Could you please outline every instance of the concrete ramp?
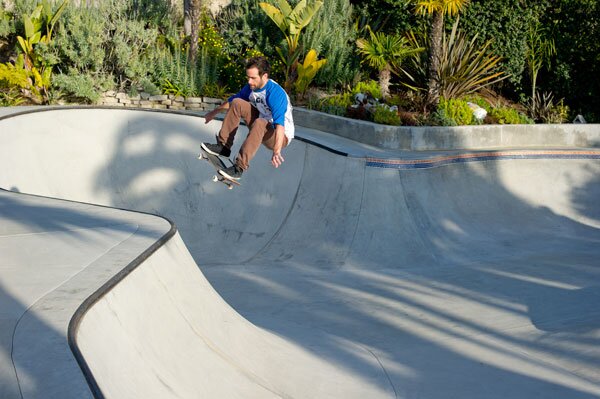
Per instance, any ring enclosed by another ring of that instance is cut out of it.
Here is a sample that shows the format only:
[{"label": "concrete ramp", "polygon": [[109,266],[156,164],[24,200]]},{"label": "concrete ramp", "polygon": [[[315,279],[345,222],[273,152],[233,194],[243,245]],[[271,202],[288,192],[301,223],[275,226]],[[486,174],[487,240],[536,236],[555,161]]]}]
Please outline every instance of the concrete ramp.
[{"label": "concrete ramp", "polygon": [[230,191],[210,180],[214,170],[196,159],[199,143],[212,139],[220,125],[194,116],[154,112],[101,109],[64,109],[10,116],[0,121],[0,189],[153,213],[172,219],[178,230],[135,262],[135,266],[93,295],[79,313],[71,330],[76,356],[96,398],[252,398],[275,397],[304,398],[600,398],[600,392],[600,151],[592,149],[501,150],[465,153],[391,153],[298,127],[298,137],[284,153],[286,161],[278,171],[269,166],[269,152],[261,149],[240,187]]}]

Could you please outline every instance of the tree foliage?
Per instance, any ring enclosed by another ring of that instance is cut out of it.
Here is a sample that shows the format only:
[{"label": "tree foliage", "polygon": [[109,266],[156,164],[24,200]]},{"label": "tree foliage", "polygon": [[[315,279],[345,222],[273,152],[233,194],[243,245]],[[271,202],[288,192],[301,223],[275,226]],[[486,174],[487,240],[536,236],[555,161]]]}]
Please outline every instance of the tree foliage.
[{"label": "tree foliage", "polygon": [[491,48],[494,53],[502,58],[503,68],[509,76],[507,80],[509,92],[518,93],[524,89],[524,74],[526,70],[527,35],[530,28],[535,22],[543,11],[548,1],[544,0],[536,2],[527,2],[519,0],[498,0],[494,1],[484,0],[473,0],[462,17],[462,27],[471,35],[477,34],[479,44],[491,40]]},{"label": "tree foliage", "polygon": [[555,98],[564,98],[572,112],[571,119],[578,114],[582,114],[588,122],[600,122],[600,81],[598,77],[600,73],[600,11],[600,0],[557,0],[552,2],[540,19],[543,26],[547,27],[555,40],[556,56],[548,70],[543,69],[540,73],[540,85],[554,94]]}]

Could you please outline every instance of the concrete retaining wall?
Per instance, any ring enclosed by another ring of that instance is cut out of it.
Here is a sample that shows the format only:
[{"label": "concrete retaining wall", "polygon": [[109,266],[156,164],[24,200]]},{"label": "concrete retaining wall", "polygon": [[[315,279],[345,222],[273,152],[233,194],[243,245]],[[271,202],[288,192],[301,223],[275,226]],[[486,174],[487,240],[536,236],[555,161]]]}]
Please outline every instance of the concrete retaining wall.
[{"label": "concrete retaining wall", "polygon": [[490,125],[447,127],[430,126],[426,127],[391,126],[337,116],[301,108],[294,108],[294,119],[296,124],[302,126],[327,132],[380,148],[417,151],[440,150],[475,149],[546,147],[565,147],[596,148],[600,147],[600,124],[549,124],[527,125]]},{"label": "concrete retaining wall", "polygon": [[124,92],[107,91],[98,102],[98,105],[105,106],[148,109],[178,110],[197,111],[208,111],[214,109],[224,101],[221,99],[206,97],[186,97],[171,95],[153,95],[143,92],[139,94],[131,96]]}]

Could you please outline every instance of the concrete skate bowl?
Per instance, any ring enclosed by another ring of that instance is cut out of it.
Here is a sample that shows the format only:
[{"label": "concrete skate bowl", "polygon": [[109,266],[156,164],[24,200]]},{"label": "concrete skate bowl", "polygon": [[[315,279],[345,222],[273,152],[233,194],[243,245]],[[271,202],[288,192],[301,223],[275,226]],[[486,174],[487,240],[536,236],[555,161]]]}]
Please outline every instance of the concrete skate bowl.
[{"label": "concrete skate bowl", "polygon": [[117,281],[100,290],[85,305],[71,329],[76,354],[97,398],[267,398],[600,398],[600,152],[596,150],[495,151],[484,154],[456,154],[417,161],[351,157],[302,140],[303,127],[284,154],[286,161],[278,171],[269,166],[269,152],[261,148],[240,186],[232,191],[212,181],[213,169],[196,159],[200,142],[212,140],[220,123],[205,124],[202,118],[167,113],[102,109],[61,109],[10,116],[0,121],[0,189],[153,213],[172,220],[177,229]]}]

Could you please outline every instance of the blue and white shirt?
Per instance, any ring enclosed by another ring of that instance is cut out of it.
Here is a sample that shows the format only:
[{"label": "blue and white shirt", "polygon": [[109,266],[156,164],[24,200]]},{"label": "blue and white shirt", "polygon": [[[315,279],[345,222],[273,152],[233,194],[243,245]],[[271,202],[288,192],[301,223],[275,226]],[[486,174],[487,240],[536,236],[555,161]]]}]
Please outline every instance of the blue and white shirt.
[{"label": "blue and white shirt", "polygon": [[239,92],[228,99],[228,103],[237,97],[250,102],[259,112],[260,117],[267,120],[274,125],[282,125],[289,144],[294,137],[295,129],[292,114],[292,106],[289,97],[283,88],[273,80],[269,79],[266,85],[262,88],[254,91],[252,91],[247,83]]}]

